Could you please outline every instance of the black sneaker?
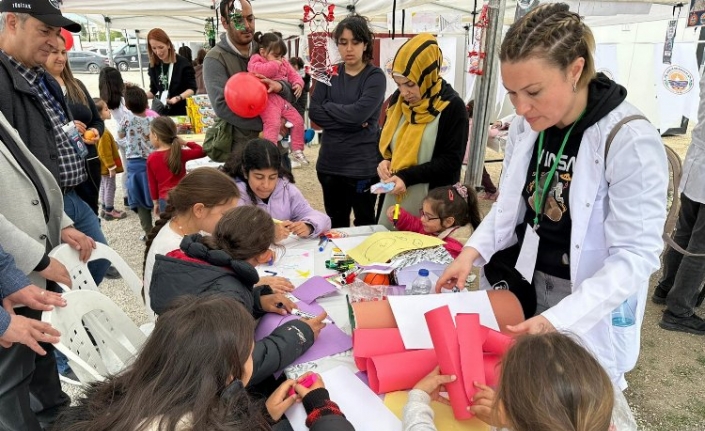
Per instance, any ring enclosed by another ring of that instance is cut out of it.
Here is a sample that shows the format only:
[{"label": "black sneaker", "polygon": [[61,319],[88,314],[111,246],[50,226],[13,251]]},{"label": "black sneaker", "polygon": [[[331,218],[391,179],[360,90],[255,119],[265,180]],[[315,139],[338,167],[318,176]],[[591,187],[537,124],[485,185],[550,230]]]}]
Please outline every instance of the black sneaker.
[{"label": "black sneaker", "polygon": [[685,332],[698,335],[705,335],[705,320],[695,314],[688,317],[679,317],[665,309],[662,319],[659,324],[660,327],[667,330]]},{"label": "black sneaker", "polygon": [[658,285],[655,289],[651,299],[653,303],[661,305],[665,305],[668,292],[664,290],[659,286]]},{"label": "black sneaker", "polygon": [[111,266],[110,266],[108,270],[106,272],[104,277],[108,279],[120,279],[121,277],[120,273],[119,273],[115,267]]}]

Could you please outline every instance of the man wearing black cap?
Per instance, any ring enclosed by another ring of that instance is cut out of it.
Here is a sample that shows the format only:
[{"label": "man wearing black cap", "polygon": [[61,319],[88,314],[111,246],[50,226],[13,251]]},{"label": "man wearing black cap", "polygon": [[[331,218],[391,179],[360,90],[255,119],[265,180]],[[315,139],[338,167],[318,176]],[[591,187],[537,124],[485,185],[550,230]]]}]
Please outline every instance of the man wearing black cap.
[{"label": "man wearing black cap", "polygon": [[[11,153],[25,174],[33,183],[39,198],[31,201],[31,211],[38,211],[48,226],[58,225],[57,214],[61,215],[61,228],[57,235],[39,234],[34,225],[30,226],[28,220],[36,220],[35,213],[27,214],[27,207],[19,204],[27,196],[17,196],[18,202],[1,201],[0,212],[5,219],[49,249],[61,241],[81,250],[81,258],[87,260],[94,245],[94,241],[68,224],[72,221],[61,211],[66,208],[61,199],[49,199],[62,189],[64,202],[69,200],[73,187],[85,179],[86,173],[78,144],[70,139],[63,126],[72,123],[59,85],[42,67],[52,50],[56,48],[61,27],[80,32],[80,25],[62,16],[56,0],[0,0],[0,110],[16,130],[28,149],[51,174],[59,186],[44,186],[53,182],[40,181],[40,172],[28,162],[27,157],[19,152]],[[44,428],[49,428],[61,409],[70,403],[68,396],[62,392],[57,373],[52,345],[42,344],[48,354],[40,357],[24,346],[17,345],[0,349],[0,429],[40,431]],[[51,261],[45,254],[34,267],[35,272],[45,271]],[[31,314],[24,309],[16,309],[17,313],[36,319],[42,318],[40,313]],[[37,256],[36,249],[27,244],[23,254]],[[8,167],[2,174],[9,174],[13,167]],[[75,224],[77,219],[69,213]],[[1,187],[13,187],[6,183]],[[25,214],[19,214],[21,206]]]}]

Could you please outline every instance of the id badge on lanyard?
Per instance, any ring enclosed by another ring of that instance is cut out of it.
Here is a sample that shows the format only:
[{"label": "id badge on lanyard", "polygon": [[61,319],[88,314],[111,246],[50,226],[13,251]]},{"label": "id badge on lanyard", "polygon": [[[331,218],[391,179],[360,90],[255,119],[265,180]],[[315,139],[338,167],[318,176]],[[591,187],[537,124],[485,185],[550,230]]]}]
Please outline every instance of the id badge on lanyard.
[{"label": "id badge on lanyard", "polygon": [[68,135],[69,141],[80,158],[83,159],[88,155],[88,150],[78,130],[73,122],[69,122],[62,126],[63,131]]},{"label": "id badge on lanyard", "polygon": [[515,268],[530,284],[532,281],[537,259],[540,238],[537,232],[539,225],[539,217],[542,212],[548,190],[572,131],[584,114],[584,110],[569,129],[564,138],[554,162],[545,179],[543,187],[539,188],[540,172],[540,166],[544,143],[545,131],[540,132],[535,177],[535,191],[533,196],[534,204],[535,216],[533,220],[533,225],[527,224],[523,242],[520,251]]}]

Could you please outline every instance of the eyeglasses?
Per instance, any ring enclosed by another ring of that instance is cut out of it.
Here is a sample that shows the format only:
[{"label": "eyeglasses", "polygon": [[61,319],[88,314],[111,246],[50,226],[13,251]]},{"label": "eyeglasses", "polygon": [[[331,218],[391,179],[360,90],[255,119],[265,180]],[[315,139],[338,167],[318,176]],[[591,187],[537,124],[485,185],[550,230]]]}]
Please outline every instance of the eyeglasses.
[{"label": "eyeglasses", "polygon": [[423,211],[423,209],[419,209],[419,215],[422,219],[424,218],[429,222],[436,220],[440,220],[442,218],[440,217],[433,217]]}]

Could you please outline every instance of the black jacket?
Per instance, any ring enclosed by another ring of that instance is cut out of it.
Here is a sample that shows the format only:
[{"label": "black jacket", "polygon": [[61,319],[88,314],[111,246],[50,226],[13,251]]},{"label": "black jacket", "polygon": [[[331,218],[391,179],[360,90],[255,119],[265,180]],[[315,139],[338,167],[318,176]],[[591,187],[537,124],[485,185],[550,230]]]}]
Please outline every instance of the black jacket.
[{"label": "black jacket", "polygon": [[[429,183],[429,191],[438,187],[451,185],[459,182],[463,156],[468,143],[469,121],[467,110],[463,101],[457,93],[448,83],[444,81],[442,92],[444,99],[450,101],[449,105],[443,110],[438,121],[438,131],[431,161],[403,169],[395,174],[403,180],[407,188],[417,184]],[[396,103],[400,94],[398,89],[390,98],[390,107]],[[398,127],[390,124],[389,127]]]},{"label": "black jacket", "polygon": [[[163,313],[174,298],[184,295],[200,295],[212,293],[224,293],[239,301],[256,317],[263,315],[259,300],[259,296],[273,293],[268,286],[253,288],[259,277],[254,267],[246,262],[232,259],[226,252],[218,250],[211,250],[199,242],[201,235],[196,234],[184,237],[180,251],[170,253],[166,256],[157,254],[149,292],[152,309],[158,314]],[[274,330],[272,334],[255,343],[253,355],[254,369],[250,385],[256,384],[289,365],[310,348],[314,341],[313,332],[309,325],[298,319],[286,323]]]},{"label": "black jacket", "polygon": [[[30,151],[52,174],[58,183],[60,183],[59,170],[59,154],[50,118],[43,107],[42,102],[27,82],[4,56],[0,56],[0,110],[17,131],[25,144]],[[46,80],[49,91],[61,105],[65,113],[72,119],[59,84],[50,74],[46,73]]]},{"label": "black jacket", "polygon": [[[196,93],[198,88],[196,80],[194,67],[187,59],[177,54],[173,68],[168,90],[168,98],[176,97],[189,89],[193,90],[194,94]],[[148,73],[150,80],[150,91],[157,99],[163,89],[159,79],[163,66],[164,72],[168,74],[168,69],[169,65],[160,62],[148,68]],[[186,108],[186,100],[184,99],[173,105],[165,105],[169,107],[168,115],[187,115]]]}]

